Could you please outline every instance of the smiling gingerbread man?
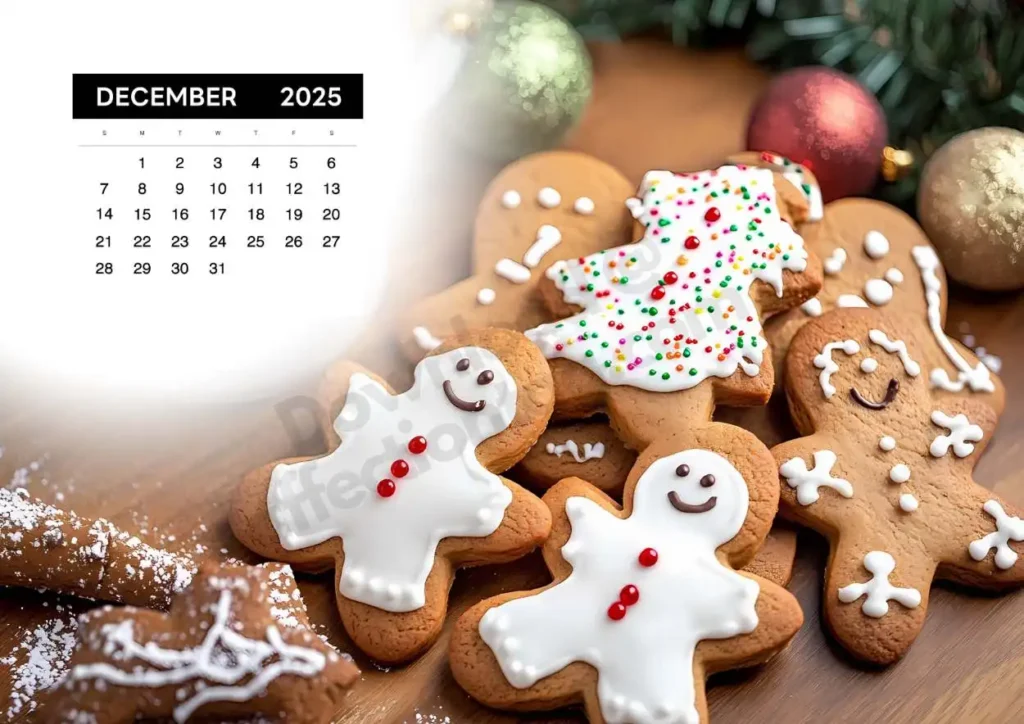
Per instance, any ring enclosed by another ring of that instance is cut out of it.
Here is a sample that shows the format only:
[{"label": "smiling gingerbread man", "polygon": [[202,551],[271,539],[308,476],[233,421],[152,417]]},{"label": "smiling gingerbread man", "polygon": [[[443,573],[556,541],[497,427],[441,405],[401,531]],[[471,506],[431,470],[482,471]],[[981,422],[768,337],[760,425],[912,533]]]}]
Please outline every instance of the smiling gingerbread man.
[{"label": "smiling gingerbread man", "polygon": [[859,659],[889,665],[905,654],[924,624],[930,586],[936,577],[995,592],[1024,583],[1024,563],[1018,563],[1019,542],[1024,541],[1024,524],[1014,507],[975,483],[971,473],[996,424],[996,415],[983,397],[935,395],[921,350],[931,333],[927,326],[865,309],[842,309],[807,323],[794,338],[787,361],[786,388],[795,426],[805,436],[772,449],[779,467],[782,513],[828,536],[831,547],[823,600],[825,619],[836,638]]}]

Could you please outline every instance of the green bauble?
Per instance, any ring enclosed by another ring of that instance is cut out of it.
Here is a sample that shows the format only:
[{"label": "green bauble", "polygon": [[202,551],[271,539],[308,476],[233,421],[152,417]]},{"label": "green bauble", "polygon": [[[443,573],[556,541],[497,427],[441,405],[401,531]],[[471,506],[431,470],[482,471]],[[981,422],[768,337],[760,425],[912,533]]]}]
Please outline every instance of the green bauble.
[{"label": "green bauble", "polygon": [[521,0],[499,0],[485,12],[470,42],[465,61],[444,101],[444,117],[448,132],[460,143],[492,160],[504,163],[527,154],[556,146],[581,117],[592,92],[592,69],[589,55],[582,39],[563,17],[546,7]]}]

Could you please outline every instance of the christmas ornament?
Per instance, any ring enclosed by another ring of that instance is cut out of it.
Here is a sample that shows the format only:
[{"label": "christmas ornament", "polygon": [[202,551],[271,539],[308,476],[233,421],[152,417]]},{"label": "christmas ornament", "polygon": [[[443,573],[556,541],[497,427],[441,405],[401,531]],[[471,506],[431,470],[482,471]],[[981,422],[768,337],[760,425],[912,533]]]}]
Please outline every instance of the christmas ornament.
[{"label": "christmas ornament", "polygon": [[1010,290],[1024,287],[1024,133],[1010,128],[990,127],[967,132],[955,137],[934,153],[923,171],[918,196],[918,213],[920,221],[942,259],[947,274],[961,283],[984,290]]},{"label": "christmas ornament", "polygon": [[578,121],[591,95],[592,73],[590,58],[581,37],[562,17],[550,9],[532,2],[503,0],[496,2],[475,21],[460,16],[455,25],[472,35],[472,41],[448,94],[443,100],[443,124],[452,137],[476,152],[503,163],[523,155],[555,146]]},{"label": "christmas ornament", "polygon": [[824,67],[805,67],[785,72],[775,77],[754,107],[747,129],[747,149],[775,152],[809,168],[818,180],[825,203],[843,197],[867,194],[872,188],[878,175],[887,136],[887,127],[883,110],[873,95],[849,75]]},{"label": "christmas ornament", "polygon": [[881,169],[883,178],[888,182],[892,183],[904,179],[913,171],[914,165],[914,156],[911,151],[904,149],[898,149],[891,146],[886,146],[883,150],[882,164]]}]

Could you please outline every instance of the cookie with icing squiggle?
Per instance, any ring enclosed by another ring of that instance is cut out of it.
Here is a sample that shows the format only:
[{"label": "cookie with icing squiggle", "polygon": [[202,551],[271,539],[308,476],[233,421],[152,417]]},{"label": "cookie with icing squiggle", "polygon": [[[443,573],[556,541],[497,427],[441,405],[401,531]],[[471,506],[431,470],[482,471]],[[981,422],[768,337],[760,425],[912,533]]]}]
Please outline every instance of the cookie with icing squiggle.
[{"label": "cookie with icing squiggle", "polygon": [[831,544],[823,597],[824,618],[835,638],[857,657],[876,664],[891,664],[905,654],[923,628],[932,580],[947,580],[986,591],[1002,591],[1024,584],[1024,564],[1018,560],[1024,549],[1024,522],[1019,509],[974,482],[972,472],[996,425],[997,415],[981,395],[952,395],[933,387],[924,353],[932,341],[931,330],[913,317],[863,309],[835,310],[805,324],[791,343],[786,370],[786,392],[795,426],[803,436],[772,448],[779,472],[782,514],[825,535]]},{"label": "cookie with icing squiggle", "polygon": [[656,441],[641,453],[626,482],[622,508],[584,479],[568,478],[549,490],[544,498],[554,518],[552,535],[542,549],[553,581],[542,589],[502,594],[472,607],[457,621],[449,648],[454,679],[476,700],[497,708],[524,711],[548,710],[581,704],[592,723],[687,724],[708,721],[704,682],[709,673],[762,663],[784,648],[802,624],[803,616],[795,597],[776,584],[740,571],[764,541],[776,508],[778,493],[769,452],[752,434],[732,426],[712,423]]}]

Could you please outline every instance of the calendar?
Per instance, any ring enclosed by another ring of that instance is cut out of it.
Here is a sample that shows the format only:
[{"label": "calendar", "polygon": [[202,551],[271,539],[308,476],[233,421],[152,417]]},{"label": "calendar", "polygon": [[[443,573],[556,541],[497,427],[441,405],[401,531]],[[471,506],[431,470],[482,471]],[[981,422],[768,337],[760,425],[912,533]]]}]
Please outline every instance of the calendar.
[{"label": "calendar", "polygon": [[215,281],[231,275],[287,274],[286,268],[327,264],[348,246],[344,223],[355,215],[353,185],[360,180],[350,173],[359,135],[349,122],[362,118],[362,75],[76,74],[73,80],[73,103],[78,163],[79,250],[87,249],[90,260],[77,271],[102,276],[191,276]]},{"label": "calendar", "polygon": [[[13,369],[41,382],[134,394],[246,396],[280,388],[280,379],[317,374],[326,362],[344,353],[382,302],[390,255],[395,252],[416,131],[401,110],[410,93],[401,15],[389,16],[389,43],[377,43],[368,31],[392,3],[304,0],[285,5],[267,0],[180,0],[171,6],[120,0],[9,4],[0,9],[0,70],[4,75],[4,111],[0,118],[0,306],[5,317],[0,339],[0,377]],[[33,28],[48,28],[45,53]]]}]

